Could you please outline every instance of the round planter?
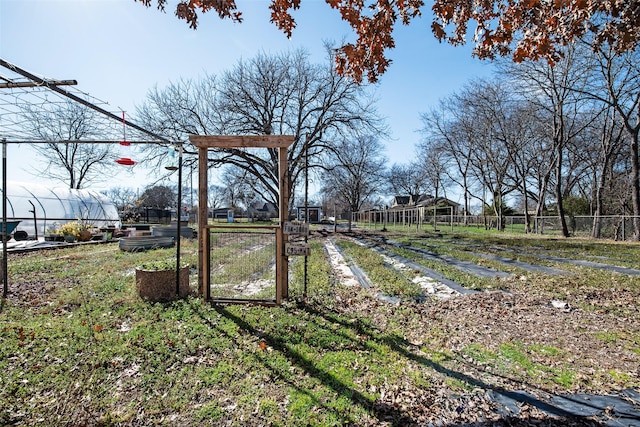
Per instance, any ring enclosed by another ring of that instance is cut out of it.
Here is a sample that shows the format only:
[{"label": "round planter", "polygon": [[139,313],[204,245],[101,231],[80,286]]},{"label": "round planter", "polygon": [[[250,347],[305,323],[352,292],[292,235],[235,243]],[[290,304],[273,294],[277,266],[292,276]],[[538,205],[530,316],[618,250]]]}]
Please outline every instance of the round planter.
[{"label": "round planter", "polygon": [[84,231],[81,231],[77,240],[82,242],[91,240],[92,235],[90,231],[86,230],[82,230]]},{"label": "round planter", "polygon": [[[176,226],[172,225],[168,226],[153,226],[151,229],[153,236],[169,236],[177,238],[177,231]],[[184,238],[193,238],[194,234],[192,227],[184,226],[180,226],[180,236]]]},{"label": "round planter", "polygon": [[160,248],[168,248],[174,246],[174,238],[170,237],[136,236],[138,237],[131,237],[121,238],[119,242],[119,248],[124,251],[133,252],[141,251]]},{"label": "round planter", "polygon": [[[176,299],[176,270],[146,270],[136,269],[136,287],[138,295],[145,300],[151,302],[164,302]],[[179,297],[186,297],[189,293],[189,266],[180,268],[180,276]]]}]

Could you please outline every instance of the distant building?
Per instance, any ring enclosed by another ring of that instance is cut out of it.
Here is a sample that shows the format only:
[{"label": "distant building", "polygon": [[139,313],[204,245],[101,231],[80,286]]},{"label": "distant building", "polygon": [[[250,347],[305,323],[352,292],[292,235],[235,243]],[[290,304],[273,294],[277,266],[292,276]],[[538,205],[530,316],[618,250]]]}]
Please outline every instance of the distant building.
[{"label": "distant building", "polygon": [[415,207],[432,208],[435,206],[439,215],[445,214],[449,214],[458,215],[460,208],[460,204],[453,201],[449,199],[442,197],[434,197],[430,195],[426,195],[418,198],[415,203]]},{"label": "distant building", "polygon": [[322,211],[320,206],[310,206],[306,207],[302,206],[297,207],[297,212],[296,219],[300,221],[305,222],[305,212],[308,211],[309,219],[308,223],[320,223],[322,216]]},{"label": "distant building", "polygon": [[255,203],[250,206],[247,210],[247,216],[255,220],[269,220],[278,217],[279,213],[277,208],[274,204],[270,203]]},{"label": "distant building", "polygon": [[210,217],[217,222],[234,222],[234,211],[230,208],[226,207],[224,208],[220,208],[210,209]]},{"label": "distant building", "polygon": [[395,207],[405,207],[409,205],[410,201],[410,196],[395,196],[393,199],[391,206],[392,208]]},{"label": "distant building", "polygon": [[[461,205],[449,199],[442,197],[435,197],[429,194],[424,195],[404,196],[394,196],[390,210],[396,210],[408,208],[422,207],[423,208],[432,208],[436,206],[439,215],[444,214],[449,214],[458,215]],[[451,212],[451,208],[453,208],[453,212]]]}]

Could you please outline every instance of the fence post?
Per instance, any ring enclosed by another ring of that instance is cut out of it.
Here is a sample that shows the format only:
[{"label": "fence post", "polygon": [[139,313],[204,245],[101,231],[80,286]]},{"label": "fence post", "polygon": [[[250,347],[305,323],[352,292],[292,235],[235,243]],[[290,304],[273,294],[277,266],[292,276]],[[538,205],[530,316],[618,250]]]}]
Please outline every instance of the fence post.
[{"label": "fence post", "polygon": [[454,221],[453,210],[453,206],[450,206],[450,210],[451,226],[451,230],[452,232],[454,227],[453,225]]}]

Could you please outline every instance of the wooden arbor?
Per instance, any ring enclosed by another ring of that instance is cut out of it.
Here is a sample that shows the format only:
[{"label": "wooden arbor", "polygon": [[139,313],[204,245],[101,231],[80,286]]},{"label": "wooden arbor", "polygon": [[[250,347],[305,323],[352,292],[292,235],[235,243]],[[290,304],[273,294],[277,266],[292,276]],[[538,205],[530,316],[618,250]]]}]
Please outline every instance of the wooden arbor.
[{"label": "wooden arbor", "polygon": [[[294,141],[294,136],[276,135],[246,136],[209,136],[191,135],[189,138],[191,143],[198,148],[198,249],[198,279],[199,291],[205,300],[211,300],[210,289],[210,260],[211,242],[209,238],[208,209],[208,149],[213,148],[263,148],[278,149],[279,159],[279,214],[280,224],[276,231],[276,304],[280,304],[283,298],[288,298],[288,259],[285,253],[286,238],[283,227],[288,211],[288,196],[287,149]],[[234,302],[232,299],[224,302]],[[244,302],[240,300],[236,302]]]}]

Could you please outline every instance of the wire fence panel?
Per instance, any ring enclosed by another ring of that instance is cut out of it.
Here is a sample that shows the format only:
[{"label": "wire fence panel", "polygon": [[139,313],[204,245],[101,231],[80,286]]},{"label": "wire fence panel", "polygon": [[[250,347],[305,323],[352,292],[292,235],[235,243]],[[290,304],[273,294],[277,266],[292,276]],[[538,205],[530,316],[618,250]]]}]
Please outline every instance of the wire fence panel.
[{"label": "wire fence panel", "polygon": [[[450,230],[469,228],[496,230],[499,223],[497,216],[481,215],[434,215],[432,210],[417,207],[389,210],[373,210],[354,213],[352,220],[357,226],[369,229],[412,232]],[[566,215],[565,218],[570,236],[591,237],[622,241],[634,239],[633,221],[634,217],[628,216],[578,216]],[[562,228],[559,216],[530,216],[528,230],[524,215],[517,216],[506,216],[502,218],[503,231],[515,233],[533,233],[551,235],[562,235]]]},{"label": "wire fence panel", "polygon": [[227,227],[212,227],[210,235],[211,242],[210,261],[210,296],[214,299],[254,300],[261,301],[266,300],[271,301],[276,299],[276,231],[271,228],[240,229]]}]

